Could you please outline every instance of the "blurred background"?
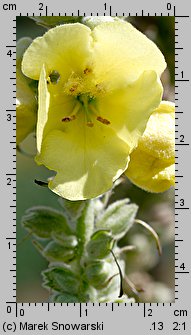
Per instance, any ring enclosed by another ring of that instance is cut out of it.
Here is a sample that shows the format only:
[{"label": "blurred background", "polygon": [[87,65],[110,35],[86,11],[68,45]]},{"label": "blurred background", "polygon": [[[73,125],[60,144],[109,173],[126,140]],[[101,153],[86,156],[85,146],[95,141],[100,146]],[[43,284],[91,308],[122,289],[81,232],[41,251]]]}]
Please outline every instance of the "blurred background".
[{"label": "blurred background", "polygon": [[[172,189],[162,194],[150,194],[145,192],[133,185],[126,179],[123,184],[116,188],[111,201],[127,197],[140,206],[137,218],[145,221],[151,225],[159,235],[163,250],[162,257],[158,256],[155,244],[150,235],[140,226],[136,225],[128,232],[127,236],[120,241],[120,246],[131,245],[135,245],[136,249],[125,254],[127,277],[142,291],[136,299],[137,302],[174,302],[174,190]],[[50,171],[42,167],[37,166],[32,158],[18,152],[17,155],[17,267],[17,302],[42,302],[47,300],[48,296],[48,292],[41,287],[42,280],[41,275],[41,271],[47,267],[47,264],[33,246],[31,237],[26,232],[21,225],[21,218],[27,208],[38,205],[49,205],[55,208],[59,208],[58,197],[47,189],[40,187],[34,183],[34,179],[44,180],[51,175]],[[164,55],[167,63],[167,68],[162,76],[162,80],[164,88],[164,94],[163,99],[167,100],[174,101],[174,17],[129,17],[126,19],[156,43]],[[34,38],[43,34],[47,29],[37,25],[30,19],[26,17],[17,17],[17,39],[26,36]],[[21,145],[22,149],[28,153],[35,155],[35,139],[34,135],[30,135]],[[128,295],[133,296],[133,294],[130,290]]]}]

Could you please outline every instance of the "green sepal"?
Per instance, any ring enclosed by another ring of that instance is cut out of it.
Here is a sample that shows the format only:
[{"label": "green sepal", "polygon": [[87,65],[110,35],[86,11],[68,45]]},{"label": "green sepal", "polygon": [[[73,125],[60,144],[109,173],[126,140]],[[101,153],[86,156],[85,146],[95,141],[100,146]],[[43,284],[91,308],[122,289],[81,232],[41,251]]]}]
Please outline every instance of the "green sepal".
[{"label": "green sepal", "polygon": [[66,214],[70,220],[75,220],[80,217],[81,214],[84,209],[86,201],[70,201],[66,199],[60,198],[58,200],[60,205],[61,205],[64,210],[64,214]]},{"label": "green sepal", "polygon": [[132,226],[138,210],[138,206],[135,204],[129,204],[129,199],[123,199],[125,200],[121,200],[117,201],[109,206],[108,207],[98,220],[96,224],[97,229],[98,228],[107,229],[111,230],[112,234],[115,239],[119,239],[123,237],[131,227]]},{"label": "green sepal", "polygon": [[70,295],[71,291],[73,295],[79,294],[80,280],[80,279],[76,273],[72,272],[69,268],[63,267],[54,267],[47,270],[43,271],[42,276],[43,274],[43,279],[44,281],[43,286],[52,290],[63,293],[69,293]]},{"label": "green sepal", "polygon": [[75,255],[75,249],[72,249],[66,248],[57,243],[53,241],[50,241],[44,249],[42,254],[48,261],[53,262],[55,261],[60,262],[58,261],[65,262],[69,262],[74,259]]},{"label": "green sepal", "polygon": [[74,259],[75,255],[75,250],[73,249],[66,248],[60,245],[53,241],[49,242],[45,247],[40,243],[36,240],[32,240],[33,244],[40,254],[46,259],[50,262],[62,262],[66,263],[71,261]]},{"label": "green sepal", "polygon": [[72,232],[63,213],[48,207],[44,207],[38,206],[40,207],[34,207],[30,208],[27,210],[22,218],[22,223],[25,228],[34,235],[39,238],[46,239],[50,239],[53,232],[62,233],[62,232],[67,235],[71,235],[73,233]]},{"label": "green sepal", "polygon": [[98,230],[91,236],[91,240],[88,243],[86,248],[88,255],[88,257],[95,259],[101,259],[107,257],[110,253],[110,249],[112,249],[114,241],[110,231],[106,230]]},{"label": "green sepal", "polygon": [[104,260],[95,260],[97,261],[93,261],[88,264],[85,269],[85,273],[89,284],[93,286],[94,288],[99,289],[104,288],[108,283],[109,279],[113,274],[113,265],[110,263]]},{"label": "green sepal", "polygon": [[52,235],[53,240],[59,244],[65,247],[66,248],[75,248],[77,246],[78,242],[78,241],[75,235],[67,235],[61,232],[53,232]]}]

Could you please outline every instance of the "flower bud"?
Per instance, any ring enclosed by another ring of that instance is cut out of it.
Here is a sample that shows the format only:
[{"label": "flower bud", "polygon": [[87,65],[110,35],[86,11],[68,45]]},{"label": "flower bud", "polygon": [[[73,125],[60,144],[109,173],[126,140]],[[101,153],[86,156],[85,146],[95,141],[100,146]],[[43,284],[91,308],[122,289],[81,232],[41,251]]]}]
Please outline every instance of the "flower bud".
[{"label": "flower bud", "polygon": [[97,289],[103,288],[107,283],[109,279],[114,273],[113,269],[115,268],[112,263],[107,262],[109,261],[103,260],[105,261],[100,260],[98,261],[94,261],[88,264],[85,270],[86,275],[89,283],[91,285]]},{"label": "flower bud", "polygon": [[48,261],[53,262],[55,261],[60,262],[68,262],[72,260],[75,256],[75,249],[70,249],[63,246],[53,241],[52,241],[50,242],[49,242],[42,252],[43,255]]},{"label": "flower bud", "polygon": [[33,81],[24,76],[21,70],[22,57],[25,51],[32,41],[30,38],[21,38],[17,43],[17,50],[16,73],[17,86],[16,101],[16,116],[17,128],[16,139],[17,145],[25,139],[27,135],[33,131],[35,127],[36,122],[36,118],[37,104],[36,97],[33,89],[31,88]]},{"label": "flower bud", "polygon": [[91,258],[96,259],[100,259],[104,258],[109,255],[113,245],[113,237],[112,237],[110,232],[104,230],[100,230],[96,232],[91,236],[91,240],[88,242],[87,247],[88,256]]},{"label": "flower bud", "polygon": [[25,214],[22,218],[22,223],[25,228],[31,233],[35,236],[40,239],[49,239],[56,233],[60,234],[60,236],[64,236],[62,235],[68,236],[72,235],[72,232],[64,215],[60,212],[51,208],[44,206],[36,206],[38,207],[33,207],[28,209],[25,213]]},{"label": "flower bud", "polygon": [[126,174],[128,177],[134,184],[143,189],[150,192],[162,192],[166,190],[175,183],[175,170],[174,166],[175,158],[175,107],[173,103],[163,101],[153,113],[148,121],[146,129],[143,135],[139,141],[138,146],[131,154],[130,161]]},{"label": "flower bud", "polygon": [[66,248],[72,248],[76,247],[78,243],[77,238],[75,235],[66,235],[65,233],[61,232],[53,232],[52,235],[52,239],[53,237],[54,241],[63,246]]},{"label": "flower bud", "polygon": [[[111,265],[112,269],[112,273],[110,273],[110,276],[106,283],[106,285],[99,288],[96,293],[97,293],[97,296],[95,301],[104,302],[115,302],[118,298],[120,289],[121,281],[118,268],[116,264],[112,261]],[[120,267],[123,275],[124,275],[125,269],[125,262],[121,259],[119,259],[117,260]]]},{"label": "flower bud", "polygon": [[62,293],[67,293],[71,294],[75,296],[79,294],[80,284],[80,279],[78,275],[72,271],[67,267],[64,266],[60,267],[52,267],[47,270],[43,271],[42,275],[44,280],[43,286],[46,288],[52,289],[54,291]]}]

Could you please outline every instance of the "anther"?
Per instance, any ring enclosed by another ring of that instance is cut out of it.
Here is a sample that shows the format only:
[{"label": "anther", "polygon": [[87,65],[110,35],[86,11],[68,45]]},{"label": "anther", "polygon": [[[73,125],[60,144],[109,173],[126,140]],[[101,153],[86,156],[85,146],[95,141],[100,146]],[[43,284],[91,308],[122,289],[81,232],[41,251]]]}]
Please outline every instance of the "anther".
[{"label": "anther", "polygon": [[93,127],[94,125],[94,123],[90,121],[89,121],[85,124],[89,127]]},{"label": "anther", "polygon": [[102,116],[98,116],[97,119],[97,120],[105,125],[109,125],[111,122],[110,121],[106,119],[101,117]]},{"label": "anther", "polygon": [[91,69],[87,67],[84,71],[84,74],[88,74],[92,72],[92,70]]},{"label": "anther", "polygon": [[76,119],[76,115],[78,114],[80,108],[80,104],[77,102],[72,112],[72,115],[67,115],[66,117],[62,118],[62,122],[70,122]]},{"label": "anther", "polygon": [[64,122],[70,122],[76,119],[76,116],[74,115],[69,116],[65,117],[61,120]]},{"label": "anther", "polygon": [[75,92],[77,90],[78,86],[78,84],[73,84],[73,86],[68,90],[72,93]]}]

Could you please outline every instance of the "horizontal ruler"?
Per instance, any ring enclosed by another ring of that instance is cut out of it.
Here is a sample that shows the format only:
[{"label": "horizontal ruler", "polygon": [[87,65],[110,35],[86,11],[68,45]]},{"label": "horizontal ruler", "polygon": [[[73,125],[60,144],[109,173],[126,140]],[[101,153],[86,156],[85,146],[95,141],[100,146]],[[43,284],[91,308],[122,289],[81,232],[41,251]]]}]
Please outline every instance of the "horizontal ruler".
[{"label": "horizontal ruler", "polygon": [[184,306],[184,310],[179,304],[116,304],[109,303],[95,304],[57,304],[52,303],[38,304],[11,304],[7,303],[4,324],[5,332],[9,327],[16,331],[18,334],[26,332],[30,330],[44,330],[46,334],[52,334],[56,331],[78,331],[82,333],[86,330],[90,331],[94,330],[96,334],[101,331],[105,334],[113,334],[122,329],[129,329],[135,332],[141,331],[142,334],[146,334],[158,331],[165,334],[170,334],[175,330],[185,334],[190,334],[191,325],[190,310],[190,306]]}]

